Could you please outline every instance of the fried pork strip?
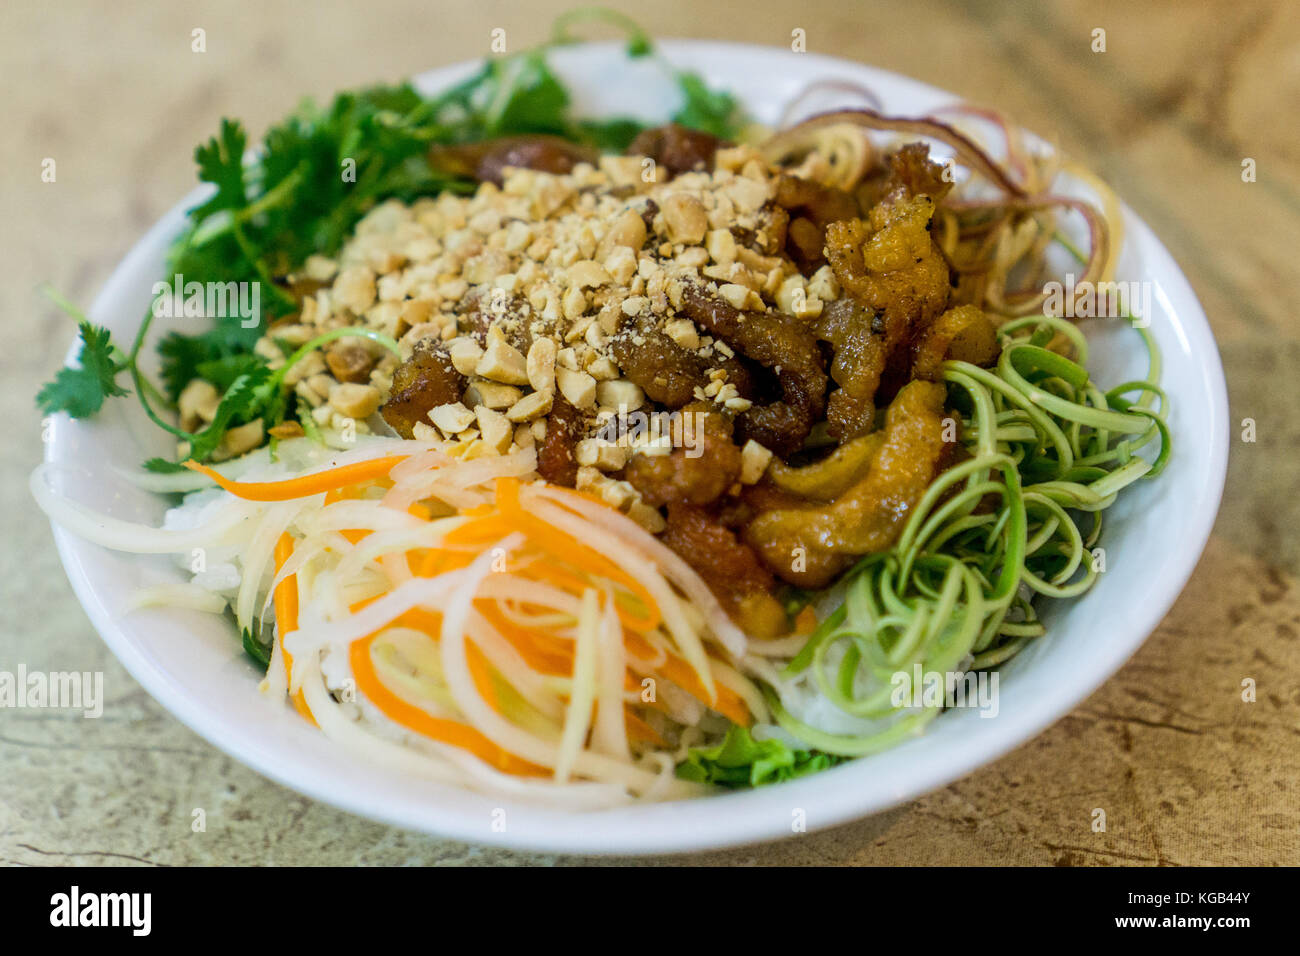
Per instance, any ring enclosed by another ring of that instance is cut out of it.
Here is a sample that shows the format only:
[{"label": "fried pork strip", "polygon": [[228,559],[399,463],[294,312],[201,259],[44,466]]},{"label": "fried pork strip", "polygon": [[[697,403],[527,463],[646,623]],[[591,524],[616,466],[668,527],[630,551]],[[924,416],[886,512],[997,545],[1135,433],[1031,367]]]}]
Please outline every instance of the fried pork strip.
[{"label": "fried pork strip", "polygon": [[395,369],[389,398],[380,410],[382,417],[403,438],[410,439],[414,437],[413,428],[416,423],[428,423],[428,412],[437,406],[460,401],[466,385],[466,379],[454,367],[445,347],[439,341],[428,339],[418,343],[411,357]]},{"label": "fried pork strip", "polygon": [[861,212],[855,198],[843,190],[785,173],[779,178],[776,189],[775,205],[786,212],[789,220],[785,233],[785,250],[803,275],[809,275],[826,262],[824,248],[826,228],[833,222],[856,218]]},{"label": "fried pork strip", "polygon": [[710,134],[674,123],[645,130],[636,136],[626,150],[627,155],[646,156],[654,160],[657,166],[666,170],[670,177],[696,170],[713,170],[714,156],[722,141]]},{"label": "fried pork strip", "polygon": [[744,539],[762,556],[768,567],[785,580],[805,588],[825,587],[858,556],[883,550],[891,546],[914,507],[939,472],[947,448],[943,428],[945,390],[941,385],[915,380],[904,387],[891,404],[886,415],[884,438],[862,478],[828,504],[815,503],[799,507],[774,509],[757,515],[745,526]]},{"label": "fried pork strip", "polygon": [[742,462],[741,451],[732,441],[733,425],[715,407],[707,403],[693,403],[681,409],[681,414],[690,416],[686,424],[695,431],[690,447],[679,447],[666,454],[641,453],[633,456],[625,469],[625,477],[649,504],[657,507],[677,503],[699,506],[711,504],[726,494],[739,478]]},{"label": "fried pork strip", "polygon": [[696,388],[702,389],[709,384],[708,372],[713,366],[727,371],[727,380],[735,386],[739,395],[746,397],[753,395],[753,383],[748,369],[737,359],[706,360],[694,351],[680,346],[667,335],[655,329],[650,318],[643,316],[628,320],[609,345],[626,379],[641,387],[648,398],[670,409],[678,409],[696,400]]},{"label": "fried pork strip", "polygon": [[781,399],[765,405],[756,405],[737,417],[737,442],[742,445],[751,438],[782,457],[787,457],[800,449],[815,423],[825,412],[827,378],[816,338],[805,324],[794,318],[777,312],[743,312],[692,284],[683,291],[681,312],[733,350],[774,373],[781,393]]},{"label": "fried pork strip", "polygon": [[667,524],[661,540],[696,570],[723,604],[734,621],[752,637],[771,638],[784,633],[788,626],[786,612],[774,595],[775,581],[754,550],[742,541],[733,530],[721,523],[711,510],[690,504],[675,503],[668,506]]},{"label": "fried pork strip", "polygon": [[554,395],[544,437],[538,447],[538,472],[543,478],[551,483],[567,487],[575,487],[579,467],[576,458],[576,446],[584,427],[584,417],[581,411],[569,402],[557,391]]}]

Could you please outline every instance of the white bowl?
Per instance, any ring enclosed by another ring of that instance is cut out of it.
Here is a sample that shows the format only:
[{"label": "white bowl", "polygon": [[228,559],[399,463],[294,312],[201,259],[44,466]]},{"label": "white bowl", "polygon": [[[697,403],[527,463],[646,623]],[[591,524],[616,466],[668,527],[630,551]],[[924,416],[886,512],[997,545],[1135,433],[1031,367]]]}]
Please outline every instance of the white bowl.
[{"label": "white bowl", "polygon": [[[131,674],[172,714],[216,746],[273,780],[329,804],[397,825],[476,843],[578,853],[662,853],[724,846],[788,836],[801,814],[809,831],[841,823],[909,800],[961,777],[1034,736],[1076,706],[1124,663],[1161,620],[1187,581],[1210,533],[1224,481],[1228,429],[1225,385],[1217,350],[1205,315],[1175,262],[1145,224],[1125,208],[1126,237],[1119,277],[1154,283],[1152,327],[1165,361],[1162,383],[1172,398],[1173,459],[1163,477],[1129,488],[1106,517],[1107,570],[1089,593],[1074,602],[1047,603],[1048,632],[1002,669],[999,716],[984,719],[976,709],[954,710],[936,720],[925,735],[889,751],[790,783],[689,801],[580,813],[546,809],[411,779],[348,758],[286,706],[269,703],[256,690],[259,675],[247,661],[231,628],[198,611],[123,611],[134,588],[180,576],[168,563],[109,552],[55,528],[57,544],[73,588],[100,634]],[[781,50],[703,42],[665,42],[660,48],[670,61],[700,71],[710,83],[735,91],[756,117],[769,122],[807,82],[833,77],[866,85],[876,92],[888,112],[917,115],[954,100],[948,93],[859,64]],[[121,518],[157,522],[166,506],[162,498],[139,491],[112,471],[169,451],[167,437],[147,423],[134,402],[114,402],[92,423],[56,419],[47,451],[57,489]],[[607,44],[564,51],[555,59],[584,113],[636,113],[657,120],[671,110],[671,92],[651,61],[626,62],[617,46]],[[151,286],[163,273],[163,255],[197,192],[168,212],[129,253],[92,306],[91,317],[128,342],[151,301]],[[1090,330],[1093,376],[1105,386],[1143,372],[1135,334],[1114,324]],[[472,65],[435,71],[420,78],[422,89],[434,90],[466,75]]]}]

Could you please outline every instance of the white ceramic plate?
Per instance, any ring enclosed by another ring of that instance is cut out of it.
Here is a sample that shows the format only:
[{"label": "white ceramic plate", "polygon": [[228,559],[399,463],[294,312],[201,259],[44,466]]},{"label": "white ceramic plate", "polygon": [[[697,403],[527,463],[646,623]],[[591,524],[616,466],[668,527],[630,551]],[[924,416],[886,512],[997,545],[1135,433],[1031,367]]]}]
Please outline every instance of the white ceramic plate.
[{"label": "white ceramic plate", "polygon": [[[1152,329],[1166,361],[1162,383],[1172,398],[1173,460],[1161,479],[1129,488],[1106,517],[1107,572],[1083,599],[1047,606],[1048,633],[1002,669],[999,716],[983,719],[975,708],[948,712],[921,737],[885,753],[787,784],[679,803],[655,804],[582,814],[535,807],[400,776],[347,758],[285,706],[269,703],[256,690],[258,677],[228,626],[196,611],[123,612],[133,588],[179,576],[167,563],[108,552],[56,529],[58,547],[73,587],[99,633],[133,676],[170,712],[213,744],[268,777],[321,801],[382,821],[471,842],[580,853],[646,853],[697,850],[791,835],[797,810],[810,830],[841,823],[906,801],[955,780],[1031,738],[1078,704],[1121,666],[1158,624],[1184,586],[1207,540],[1220,498],[1226,465],[1227,403],[1221,364],[1205,315],[1175,262],[1145,224],[1125,208],[1126,236],[1119,277],[1154,283]],[[954,100],[948,93],[859,64],[773,49],[700,42],[662,43],[669,60],[701,72],[710,83],[735,91],[758,119],[773,122],[782,106],[809,82],[832,77],[870,86],[889,112],[915,116]],[[133,402],[113,402],[93,423],[56,420],[47,452],[58,490],[121,518],[157,522],[166,506],[162,498],[139,491],[114,473],[113,467],[134,468],[146,456],[169,452],[167,437],[147,423]],[[565,51],[555,59],[584,113],[633,113],[660,121],[673,107],[671,90],[651,62],[628,63],[614,44]],[[91,316],[128,342],[151,301],[150,287],[163,273],[164,252],[198,193],[175,206],[130,252],[93,305]],[[1114,324],[1090,330],[1093,377],[1106,386],[1143,372],[1135,334]],[[425,90],[435,90],[467,75],[471,65],[436,71],[419,79]]]}]

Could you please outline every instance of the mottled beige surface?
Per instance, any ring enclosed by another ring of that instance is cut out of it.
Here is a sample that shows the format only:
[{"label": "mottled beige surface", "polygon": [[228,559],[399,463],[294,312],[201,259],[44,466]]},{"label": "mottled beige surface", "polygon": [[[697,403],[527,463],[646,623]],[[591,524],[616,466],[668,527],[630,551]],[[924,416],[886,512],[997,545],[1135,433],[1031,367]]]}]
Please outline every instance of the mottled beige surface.
[{"label": "mottled beige surface", "polygon": [[[1300,540],[1297,529],[1300,327],[1295,310],[1296,250],[1300,248],[1300,17],[1288,2],[1011,3],[910,0],[697,3],[626,5],[652,32],[784,45],[795,27],[806,29],[809,49],[878,64],[1006,109],[1101,172],[1160,234],[1185,269],[1210,316],[1228,369],[1234,421],[1256,419],[1258,443],[1234,441],[1226,499],[1212,542],[1179,603],[1133,661],[1080,708],[1036,740],[963,781],[905,807],[835,830],[772,845],[692,858],[725,863],[1300,863],[1300,814],[1292,789],[1300,772]],[[45,524],[26,496],[24,480],[41,451],[32,395],[66,350],[72,327],[34,293],[42,280],[87,303],[140,233],[192,183],[191,149],[228,112],[260,131],[298,99],[484,54],[490,28],[503,26],[516,47],[541,39],[560,3],[216,3],[5,2],[0,9],[0,51],[5,91],[0,142],[1,393],[10,426],[0,452],[5,547],[0,553],[4,616],[0,669],[104,670],[108,701],[103,719],[91,722],[56,711],[0,711],[0,863],[510,863],[574,861],[464,846],[373,824],[296,796],[226,758],[171,718],[129,678],[97,639],[66,583]],[[1242,703],[1238,687],[1245,676],[1258,681],[1258,702]],[[40,161],[57,158],[58,183],[40,183]],[[208,832],[190,832],[190,809],[207,808]],[[207,29],[208,53],[189,52],[193,27]],[[1108,832],[1091,832],[1090,810],[1107,808]],[[1107,29],[1107,53],[1088,50],[1094,27]],[[1258,183],[1241,182],[1242,158],[1258,161]]]}]

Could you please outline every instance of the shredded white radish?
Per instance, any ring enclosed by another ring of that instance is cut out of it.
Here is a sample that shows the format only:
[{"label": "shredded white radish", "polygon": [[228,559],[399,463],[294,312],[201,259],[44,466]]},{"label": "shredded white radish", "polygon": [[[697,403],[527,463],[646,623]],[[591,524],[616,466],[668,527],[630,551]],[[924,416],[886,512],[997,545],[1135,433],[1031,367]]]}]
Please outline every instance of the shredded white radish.
[{"label": "shredded white radish", "polygon": [[621,629],[613,604],[613,595],[607,589],[597,637],[598,670],[597,689],[597,706],[592,742],[594,748],[616,759],[630,760],[631,755],[628,742],[623,702],[623,688],[626,660]]},{"label": "shredded white radish", "polygon": [[559,782],[566,782],[588,732],[596,690],[595,686],[597,666],[598,633],[601,623],[596,591],[588,588],[583,597],[575,645],[575,659],[569,706],[565,718],[563,733],[554,766],[554,777]]},{"label": "shredded white radish", "polygon": [[[630,549],[622,546],[613,536],[601,538],[591,544],[637,579],[645,583],[662,611],[666,623],[679,649],[696,672],[711,698],[715,693],[708,657],[698,636],[686,620],[677,597],[650,564]],[[578,535],[583,533],[580,519],[555,506],[534,500],[531,505],[535,512],[554,526]]]},{"label": "shredded white radish", "polygon": [[459,589],[463,591],[470,586],[465,572],[454,571],[432,578],[412,579],[360,611],[340,616],[334,620],[323,620],[309,631],[301,628],[285,636],[286,648],[293,654],[306,654],[321,650],[328,645],[347,645],[377,630],[398,616],[418,606],[439,607]]},{"label": "shredded white radish", "polygon": [[271,561],[276,542],[285,531],[293,517],[292,503],[285,503],[268,509],[243,552],[243,573],[235,605],[236,621],[241,630],[251,627],[256,600],[267,568]]}]

